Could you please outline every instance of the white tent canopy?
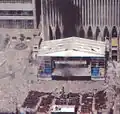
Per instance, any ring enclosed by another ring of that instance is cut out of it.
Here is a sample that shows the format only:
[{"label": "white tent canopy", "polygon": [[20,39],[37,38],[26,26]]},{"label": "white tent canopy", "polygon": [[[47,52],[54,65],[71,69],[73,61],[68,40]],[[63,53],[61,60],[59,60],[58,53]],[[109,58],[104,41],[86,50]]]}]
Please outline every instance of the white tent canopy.
[{"label": "white tent canopy", "polygon": [[39,51],[38,49],[38,54],[36,55],[41,56],[50,56],[65,57],[65,56],[68,57],[91,57],[89,56],[96,57],[104,57],[105,55],[105,42],[92,40],[88,39],[81,38],[77,37],[72,37],[68,38],[55,40],[45,41],[42,42]]}]

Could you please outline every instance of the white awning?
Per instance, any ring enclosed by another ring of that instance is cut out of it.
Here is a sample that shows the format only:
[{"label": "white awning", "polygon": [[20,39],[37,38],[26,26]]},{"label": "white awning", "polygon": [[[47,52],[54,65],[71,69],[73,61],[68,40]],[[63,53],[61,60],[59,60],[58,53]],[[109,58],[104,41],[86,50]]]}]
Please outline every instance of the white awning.
[{"label": "white awning", "polygon": [[69,38],[55,40],[45,41],[44,40],[41,44],[41,46],[39,50],[38,51],[38,56],[52,56],[65,57],[65,56],[69,57],[73,56],[71,57],[92,57],[90,56],[95,57],[104,57],[105,55],[105,42],[92,40],[88,39],[81,38],[77,37],[71,37]]}]

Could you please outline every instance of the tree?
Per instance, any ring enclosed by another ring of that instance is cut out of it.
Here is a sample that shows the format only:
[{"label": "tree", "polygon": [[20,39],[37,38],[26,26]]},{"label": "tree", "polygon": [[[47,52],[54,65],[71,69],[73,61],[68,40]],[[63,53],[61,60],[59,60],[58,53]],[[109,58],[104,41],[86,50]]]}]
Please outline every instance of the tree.
[{"label": "tree", "polygon": [[10,37],[7,33],[4,41],[4,47],[5,49],[8,44],[10,40]]},{"label": "tree", "polygon": [[21,44],[23,42],[25,38],[24,34],[20,34],[20,38]]},{"label": "tree", "polygon": [[19,38],[21,42],[21,43],[16,44],[15,48],[19,50],[22,50],[27,48],[28,46],[24,43],[23,42],[25,38],[24,34],[20,34],[20,38]]}]

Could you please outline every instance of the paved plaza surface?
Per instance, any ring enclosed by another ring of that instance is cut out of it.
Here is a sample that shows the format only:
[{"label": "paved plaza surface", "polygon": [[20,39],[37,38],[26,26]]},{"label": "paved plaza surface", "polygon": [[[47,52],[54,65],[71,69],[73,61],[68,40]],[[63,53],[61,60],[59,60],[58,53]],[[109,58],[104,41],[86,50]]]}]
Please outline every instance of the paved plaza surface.
[{"label": "paved plaza surface", "polygon": [[115,93],[113,89],[112,88],[113,85],[116,85],[118,88],[120,83],[119,80],[119,64],[115,62],[114,63],[116,67],[115,69],[112,62],[108,64],[109,68],[108,71],[108,75],[106,80],[106,84],[104,81],[65,81],[39,80],[38,82],[37,77],[37,65],[32,64],[34,65],[29,64],[28,59],[30,51],[29,45],[27,49],[21,50],[17,50],[14,48],[15,46],[18,42],[10,42],[12,43],[8,46],[6,48],[4,51],[1,51],[1,55],[2,55],[3,55],[3,59],[2,56],[0,58],[0,112],[7,112],[7,111],[11,112],[15,112],[16,106],[17,105],[22,105],[29,91],[32,90],[48,92],[54,92],[55,90],[59,92],[64,85],[65,91],[66,92],[81,92],[79,93],[91,92],[95,89],[100,90],[106,90],[109,97],[108,98],[109,100],[108,107],[110,107],[112,100],[115,100],[114,95]]}]

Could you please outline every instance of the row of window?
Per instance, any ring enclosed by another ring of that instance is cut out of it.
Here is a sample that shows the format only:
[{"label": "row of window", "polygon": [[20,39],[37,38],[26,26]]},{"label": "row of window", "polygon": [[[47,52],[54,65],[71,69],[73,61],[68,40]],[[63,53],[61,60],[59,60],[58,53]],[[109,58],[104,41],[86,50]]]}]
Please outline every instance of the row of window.
[{"label": "row of window", "polygon": [[33,11],[28,11],[16,10],[18,11],[14,10],[8,10],[10,11],[4,10],[0,10],[0,16],[33,16]]},{"label": "row of window", "polygon": [[32,20],[0,20],[0,28],[13,28],[26,29],[33,29],[34,27],[34,21]]},{"label": "row of window", "polygon": [[32,3],[32,0],[0,0],[0,3]]}]

